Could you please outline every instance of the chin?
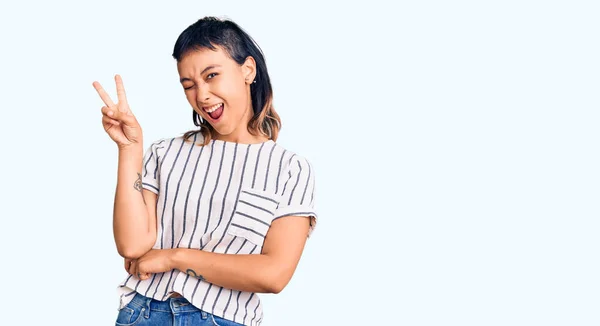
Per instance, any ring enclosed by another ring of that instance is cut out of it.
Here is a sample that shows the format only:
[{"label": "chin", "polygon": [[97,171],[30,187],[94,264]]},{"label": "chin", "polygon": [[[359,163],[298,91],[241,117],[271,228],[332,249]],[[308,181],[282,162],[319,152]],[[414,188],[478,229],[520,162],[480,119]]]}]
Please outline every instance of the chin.
[{"label": "chin", "polygon": [[213,128],[216,132],[218,135],[222,136],[226,136],[232,133],[233,131],[234,130],[229,130],[229,128],[222,128],[224,127],[218,128],[214,128],[214,125]]}]

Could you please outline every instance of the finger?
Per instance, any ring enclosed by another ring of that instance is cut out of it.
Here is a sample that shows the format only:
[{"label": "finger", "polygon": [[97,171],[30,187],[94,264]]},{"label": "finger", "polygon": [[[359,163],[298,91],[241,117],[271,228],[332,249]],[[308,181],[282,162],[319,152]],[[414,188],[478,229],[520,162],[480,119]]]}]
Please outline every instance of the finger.
[{"label": "finger", "polygon": [[142,270],[144,269],[142,268],[138,265],[137,267],[136,274],[139,279],[144,280],[149,278],[149,273],[148,273]]},{"label": "finger", "polygon": [[135,274],[138,279],[141,279],[141,275],[140,264],[136,264]]},{"label": "finger", "polygon": [[119,121],[117,120],[115,115],[119,116],[118,112],[116,112],[112,109],[109,108],[105,106],[103,106],[101,110],[101,111],[103,115],[103,121],[109,122],[115,124],[112,122],[117,122],[117,125],[120,125]]},{"label": "finger", "polygon": [[136,274],[136,268],[137,262],[136,260],[132,260],[131,264],[130,265],[128,270],[129,274],[134,275]]},{"label": "finger", "polygon": [[134,125],[136,119],[135,118],[131,112],[122,112],[116,109],[104,106],[101,110],[102,113],[110,118],[121,122],[127,125]]},{"label": "finger", "polygon": [[129,268],[131,264],[132,260],[133,259],[125,258],[124,263],[124,265],[126,272],[129,272]]},{"label": "finger", "polygon": [[111,124],[115,126],[120,126],[121,124],[120,122],[105,115],[103,115],[102,122],[105,124]]},{"label": "finger", "polygon": [[108,106],[103,106],[101,110],[102,113],[107,116],[113,119],[119,119],[120,115],[121,116],[120,112],[113,107],[114,108],[106,107]]},{"label": "finger", "polygon": [[99,82],[95,81],[94,80],[93,85],[94,87],[98,93],[105,104],[109,107],[114,107],[115,105],[112,101],[110,97],[107,92],[103,89]]},{"label": "finger", "polygon": [[117,89],[117,93],[119,104],[120,107],[122,103],[123,104],[127,105],[127,100],[125,91],[123,83],[121,76],[117,74],[116,76],[115,74],[115,80]]}]

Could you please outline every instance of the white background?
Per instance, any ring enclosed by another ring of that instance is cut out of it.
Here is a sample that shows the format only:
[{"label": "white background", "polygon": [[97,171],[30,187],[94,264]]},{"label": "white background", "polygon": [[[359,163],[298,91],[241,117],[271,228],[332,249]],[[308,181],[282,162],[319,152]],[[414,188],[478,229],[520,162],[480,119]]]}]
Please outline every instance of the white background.
[{"label": "white background", "polygon": [[102,129],[100,108],[103,104],[91,84],[98,79],[116,100],[113,75],[122,74],[132,109],[144,129],[145,143],[193,129],[191,110],[180,85],[172,52],[177,35],[205,14],[233,19],[255,38],[265,53],[275,93],[275,106],[284,123],[278,143],[308,158],[316,168],[318,226],[289,285],[278,295],[263,295],[266,325],[599,325],[599,168],[600,7],[594,1],[428,1],[394,2],[364,1],[359,3],[316,1],[268,3],[253,1],[124,2],[20,1],[0,4],[1,180],[1,225],[3,324],[113,325],[118,305],[116,287],[126,276],[112,238],[112,207],[116,182],[117,148]]}]

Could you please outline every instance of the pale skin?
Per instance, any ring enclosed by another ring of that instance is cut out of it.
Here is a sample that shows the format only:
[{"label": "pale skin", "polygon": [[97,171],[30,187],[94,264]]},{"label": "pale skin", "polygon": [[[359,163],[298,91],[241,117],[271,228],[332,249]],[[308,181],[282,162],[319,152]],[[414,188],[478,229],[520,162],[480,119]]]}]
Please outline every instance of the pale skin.
[{"label": "pale skin", "polygon": [[[219,286],[244,291],[262,293],[280,293],[289,282],[297,266],[306,242],[310,221],[307,217],[291,216],[274,220],[268,230],[261,254],[220,254],[194,249],[181,248],[167,249],[152,249],[157,236],[157,226],[156,209],[157,195],[141,187],[141,154],[143,150],[141,127],[128,106],[122,79],[116,74],[115,79],[117,89],[118,103],[114,103],[98,82],[92,83],[106,105],[101,109],[104,129],[119,147],[119,165],[132,167],[125,173],[119,172],[119,177],[127,179],[130,186],[131,196],[138,193],[136,202],[120,203],[115,202],[114,233],[119,254],[125,258],[125,269],[130,273],[146,280],[154,273],[166,272],[176,269]],[[255,77],[256,69],[254,58],[248,57],[242,66],[231,60],[220,48],[216,51],[207,50],[195,51],[185,56],[177,66],[186,97],[192,108],[212,125],[217,132],[217,139],[247,144],[267,141],[267,137],[251,134],[246,128],[253,114],[250,93],[250,86]],[[214,124],[202,107],[224,102],[224,116]],[[135,203],[138,214],[129,213]]]}]

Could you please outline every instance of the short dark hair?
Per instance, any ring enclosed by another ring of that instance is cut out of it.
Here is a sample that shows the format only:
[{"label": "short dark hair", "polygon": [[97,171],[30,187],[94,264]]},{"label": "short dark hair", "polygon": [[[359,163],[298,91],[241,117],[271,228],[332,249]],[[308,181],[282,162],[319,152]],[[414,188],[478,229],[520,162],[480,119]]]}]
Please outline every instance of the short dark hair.
[{"label": "short dark hair", "polygon": [[[253,57],[256,63],[256,70],[255,83],[251,83],[251,98],[254,114],[248,125],[248,130],[253,134],[262,133],[270,139],[276,140],[282,122],[272,106],[273,93],[264,55],[256,42],[239,26],[231,20],[207,16],[199,20],[185,29],[179,36],[174,47],[173,56],[179,63],[189,51],[205,49],[217,50],[216,46],[222,47],[229,57],[241,66],[249,56]],[[208,143],[212,137],[213,128],[207,122],[202,120],[197,112],[193,110],[193,119],[194,125],[199,126],[200,130],[189,131],[185,133],[184,140],[201,131],[205,139],[204,144]]]}]

